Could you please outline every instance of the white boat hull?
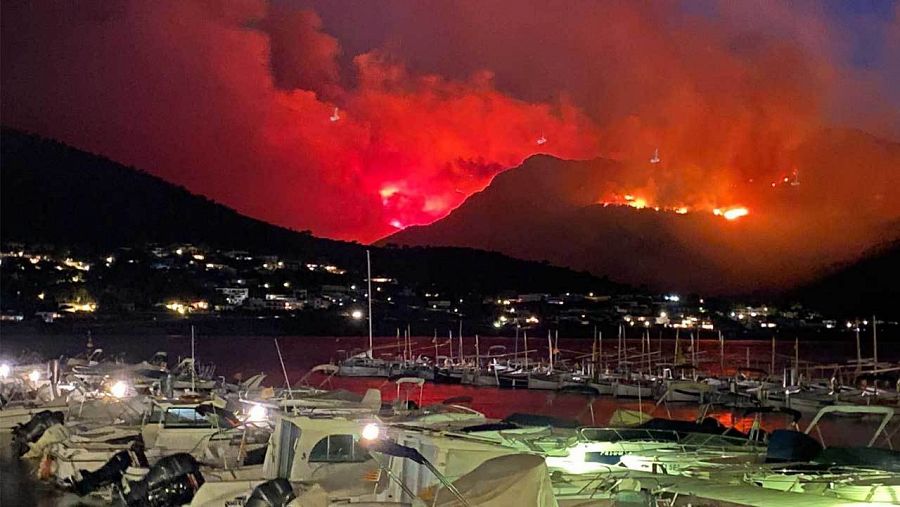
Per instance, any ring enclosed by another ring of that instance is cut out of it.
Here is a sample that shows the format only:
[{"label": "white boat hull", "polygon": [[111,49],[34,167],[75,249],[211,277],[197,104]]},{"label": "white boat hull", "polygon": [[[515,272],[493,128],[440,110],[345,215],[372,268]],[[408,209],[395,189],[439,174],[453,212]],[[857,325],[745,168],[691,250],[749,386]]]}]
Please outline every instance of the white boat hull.
[{"label": "white boat hull", "polygon": [[616,383],[614,386],[614,396],[619,397],[624,397],[645,398],[649,399],[653,397],[653,391],[652,387],[644,385],[627,383]]},{"label": "white boat hull", "polygon": [[528,376],[528,389],[547,390],[556,390],[560,388],[560,383],[558,379],[551,377]]},{"label": "white boat hull", "polygon": [[612,382],[604,381],[599,381],[597,382],[588,382],[588,386],[593,388],[601,395],[614,395],[614,385]]}]

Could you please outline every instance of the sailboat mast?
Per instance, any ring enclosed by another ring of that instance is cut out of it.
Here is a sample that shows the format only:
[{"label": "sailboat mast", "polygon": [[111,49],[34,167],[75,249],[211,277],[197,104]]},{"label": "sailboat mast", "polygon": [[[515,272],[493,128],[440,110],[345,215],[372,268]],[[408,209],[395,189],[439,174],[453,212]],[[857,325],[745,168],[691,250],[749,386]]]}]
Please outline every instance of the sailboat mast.
[{"label": "sailboat mast", "polygon": [[771,358],[770,371],[770,375],[774,375],[776,358],[776,344],[775,337],[773,334],[771,342]]},{"label": "sailboat mast", "polygon": [[601,374],[604,370],[603,365],[603,360],[602,331],[598,331],[598,356],[600,363],[600,367]]},{"label": "sailboat mast", "polygon": [[372,308],[372,290],[371,259],[370,252],[367,248],[366,252],[367,264],[367,285],[368,307],[368,346],[369,358],[373,357],[373,331]]},{"label": "sailboat mast", "polygon": [[553,348],[551,352],[551,355],[557,354],[559,353],[558,344],[558,330],[559,329],[555,330],[555,336]]},{"label": "sailboat mast", "polygon": [[292,389],[286,369],[279,343],[276,337],[274,342],[278,356],[281,368],[284,376],[286,388],[287,388],[289,398],[293,399],[293,394]]},{"label": "sailboat mast", "polygon": [[877,333],[877,324],[876,317],[877,316],[873,315],[872,325],[873,335],[873,351],[874,367],[876,371],[878,368],[878,356]]},{"label": "sailboat mast", "polygon": [[[643,369],[645,358],[645,337],[642,333],[641,340],[641,357],[639,365],[640,365],[639,369],[639,373],[642,377],[643,375]],[[646,330],[645,333],[646,335]]]},{"label": "sailboat mast", "polygon": [[459,338],[459,358],[461,365],[464,361],[463,343],[462,328],[462,322],[460,319],[460,326],[458,340]]},{"label": "sailboat mast", "polygon": [[514,343],[514,362],[517,366],[518,364],[518,354],[519,348],[518,350],[519,325],[517,321],[516,325]]},{"label": "sailboat mast", "polygon": [[551,373],[553,370],[553,347],[551,331],[548,330],[548,350],[549,366]]},{"label": "sailboat mast", "polygon": [[860,332],[859,321],[857,320],[855,328],[856,345],[857,357],[857,364],[856,371],[859,372],[862,367],[861,349]]},{"label": "sailboat mast", "polygon": [[479,342],[479,338],[478,334],[475,334],[475,348],[476,364],[476,368],[480,368],[480,355]]},{"label": "sailboat mast", "polygon": [[528,366],[528,358],[529,354],[528,349],[527,335],[527,331],[523,331],[523,343],[525,351],[524,352],[524,363],[525,369],[527,372]]},{"label": "sailboat mast", "polygon": [[722,332],[721,333],[721,329],[718,334],[719,341],[720,347],[720,375],[724,376],[725,371],[724,366],[724,340]]},{"label": "sailboat mast", "polygon": [[410,361],[414,360],[413,359],[413,354],[411,336],[411,325],[407,323],[406,338],[406,343],[408,350],[408,356]]},{"label": "sailboat mast", "polygon": [[196,373],[195,350],[195,329],[193,325],[191,325],[191,384],[191,388],[192,392],[196,393]]}]

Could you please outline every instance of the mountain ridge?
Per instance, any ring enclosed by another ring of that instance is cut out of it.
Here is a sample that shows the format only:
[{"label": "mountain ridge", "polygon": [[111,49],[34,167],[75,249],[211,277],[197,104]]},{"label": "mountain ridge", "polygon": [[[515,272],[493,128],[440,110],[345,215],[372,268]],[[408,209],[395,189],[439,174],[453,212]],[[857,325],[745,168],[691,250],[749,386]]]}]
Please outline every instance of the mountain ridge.
[{"label": "mountain ridge", "polygon": [[[728,222],[710,212],[677,213],[622,205],[607,205],[605,197],[635,181],[654,177],[654,169],[603,158],[572,162],[545,155],[531,156],[519,167],[498,174],[484,190],[474,194],[447,216],[429,225],[408,227],[376,242],[382,245],[465,246],[600,273],[633,285],[645,285],[656,291],[672,289],[715,294],[779,293],[808,284],[861,257],[876,245],[900,237],[899,220],[878,222],[877,213],[896,213],[896,206],[887,194],[900,183],[890,169],[892,163],[900,164],[900,145],[857,131],[826,129],[797,149],[796,159],[817,170],[816,174],[804,173],[804,186],[770,190],[767,182],[752,188],[758,206],[749,218]],[[878,166],[876,182],[859,178],[859,166]],[[816,242],[817,249],[803,247]]]},{"label": "mountain ridge", "polygon": [[54,141],[4,127],[0,147],[0,192],[0,230],[3,242],[22,242],[94,250],[150,243],[166,244],[191,243],[201,246],[300,256],[306,259],[325,260],[347,266],[363,266],[366,248],[372,250],[373,264],[379,272],[409,278],[418,283],[432,283],[464,289],[495,291],[502,290],[618,290],[621,286],[603,278],[565,268],[512,258],[500,254],[462,248],[385,248],[316,237],[308,231],[295,231],[245,216],[230,208],[144,172]]}]

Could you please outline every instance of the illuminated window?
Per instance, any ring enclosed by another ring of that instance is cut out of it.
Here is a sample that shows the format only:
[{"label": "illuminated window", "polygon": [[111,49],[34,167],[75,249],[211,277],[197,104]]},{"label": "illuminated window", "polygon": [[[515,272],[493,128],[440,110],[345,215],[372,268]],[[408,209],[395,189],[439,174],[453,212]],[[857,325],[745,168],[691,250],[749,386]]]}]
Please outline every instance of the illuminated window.
[{"label": "illuminated window", "polygon": [[317,442],[310,453],[309,462],[330,462],[334,463],[347,462],[362,462],[369,458],[368,454],[359,444],[353,435],[330,435]]}]

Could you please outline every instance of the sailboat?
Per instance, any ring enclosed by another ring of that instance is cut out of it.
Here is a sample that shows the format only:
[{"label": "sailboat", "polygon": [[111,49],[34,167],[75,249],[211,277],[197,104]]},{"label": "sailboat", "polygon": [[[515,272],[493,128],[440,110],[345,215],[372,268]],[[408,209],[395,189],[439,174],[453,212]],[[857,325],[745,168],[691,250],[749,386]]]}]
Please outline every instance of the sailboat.
[{"label": "sailboat", "polygon": [[546,144],[548,141],[546,137],[544,135],[542,130],[541,135],[537,140],[536,143],[538,146]]},{"label": "sailboat", "polygon": [[338,374],[339,376],[362,377],[386,377],[390,376],[390,365],[383,360],[374,358],[373,353],[373,330],[372,313],[371,260],[370,251],[367,250],[367,280],[368,286],[367,290],[368,306],[368,349],[361,353],[348,358],[340,363]]},{"label": "sailboat", "polygon": [[654,152],[654,154],[650,161],[651,164],[657,164],[661,162],[661,160],[659,156],[659,152],[658,147]]},{"label": "sailboat", "polygon": [[328,119],[332,122],[336,122],[340,120],[341,118],[339,114],[339,110],[336,106],[333,111],[333,114]]}]

